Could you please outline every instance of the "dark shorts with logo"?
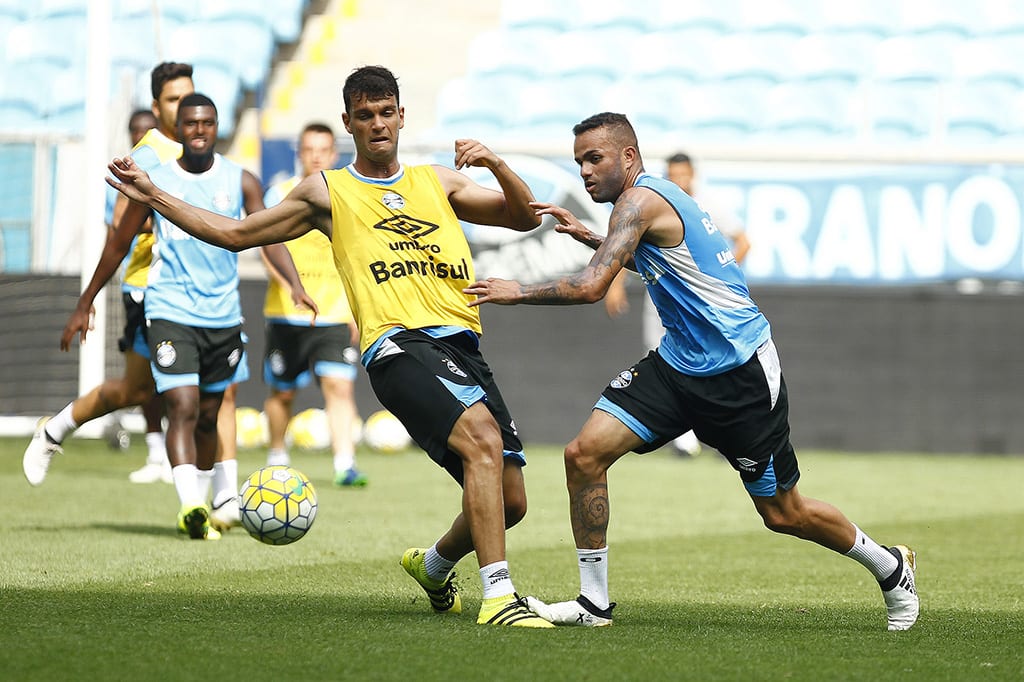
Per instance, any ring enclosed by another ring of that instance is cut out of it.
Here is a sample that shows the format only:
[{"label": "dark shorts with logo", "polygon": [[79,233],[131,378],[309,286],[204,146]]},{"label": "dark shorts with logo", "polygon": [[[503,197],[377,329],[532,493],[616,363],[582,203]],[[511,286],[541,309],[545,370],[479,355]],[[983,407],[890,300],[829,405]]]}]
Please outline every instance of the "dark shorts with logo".
[{"label": "dark shorts with logo", "polygon": [[661,447],[692,428],[701,441],[717,449],[739,473],[751,495],[772,496],[776,485],[788,491],[800,477],[796,456],[790,441],[787,391],[774,347],[769,341],[744,364],[722,374],[710,376],[689,376],[676,371],[655,351],[615,377],[604,391],[597,407],[614,415],[647,442],[635,452],[645,453]]},{"label": "dark shorts with logo", "polygon": [[240,362],[244,361],[244,345],[241,325],[227,328],[208,328],[187,326],[164,320],[155,319],[148,322],[148,337],[151,356],[151,365],[158,393],[181,386],[198,385],[203,392],[222,392],[233,381]]},{"label": "dark shorts with logo", "polygon": [[141,336],[144,344],[147,338],[144,307],[144,292],[139,290],[122,293],[122,297],[125,314],[125,322],[123,335],[118,341],[118,347],[121,353],[136,349],[136,340]]},{"label": "dark shorts with logo", "polygon": [[[349,325],[333,325],[316,327],[272,322],[266,324],[266,348],[264,362],[264,381],[279,390],[286,390],[307,385],[311,380],[310,374],[334,376],[346,375],[354,379],[359,358],[359,351],[350,345],[351,337]],[[336,371],[327,371],[332,367]]]},{"label": "dark shorts with logo", "polygon": [[448,448],[447,442],[453,427],[467,407],[482,400],[496,420],[501,430],[505,458],[525,466],[522,443],[490,369],[479,350],[477,338],[468,333],[460,333],[438,339],[418,330],[404,330],[387,339],[402,351],[374,359],[366,369],[372,387],[381,404],[399,419],[417,444],[461,485],[463,481],[462,462],[458,455]]}]

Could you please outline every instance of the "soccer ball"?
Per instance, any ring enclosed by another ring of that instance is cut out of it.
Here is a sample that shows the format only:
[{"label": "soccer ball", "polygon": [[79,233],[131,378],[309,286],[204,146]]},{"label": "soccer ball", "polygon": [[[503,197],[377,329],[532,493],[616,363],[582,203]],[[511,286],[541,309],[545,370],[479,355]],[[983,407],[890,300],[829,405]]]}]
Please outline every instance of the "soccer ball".
[{"label": "soccer ball", "polygon": [[364,422],[362,435],[364,443],[372,450],[383,453],[393,453],[409,448],[412,440],[406,429],[394,415],[386,410],[380,410],[370,415]]},{"label": "soccer ball", "polygon": [[300,449],[315,450],[320,450],[329,448],[331,444],[331,434],[328,419],[325,411],[320,408],[309,408],[297,414],[290,420],[286,433],[286,443]]},{"label": "soccer ball", "polygon": [[265,446],[269,443],[269,427],[266,415],[251,407],[238,407],[235,414],[236,424],[236,443],[239,448],[253,448]]},{"label": "soccer ball", "polygon": [[317,510],[317,499],[315,490],[308,478],[301,472],[291,467],[278,465],[263,467],[252,473],[242,485],[239,494],[239,499],[242,525],[252,537],[266,544],[279,545],[289,544],[303,537],[311,527],[315,519]]}]

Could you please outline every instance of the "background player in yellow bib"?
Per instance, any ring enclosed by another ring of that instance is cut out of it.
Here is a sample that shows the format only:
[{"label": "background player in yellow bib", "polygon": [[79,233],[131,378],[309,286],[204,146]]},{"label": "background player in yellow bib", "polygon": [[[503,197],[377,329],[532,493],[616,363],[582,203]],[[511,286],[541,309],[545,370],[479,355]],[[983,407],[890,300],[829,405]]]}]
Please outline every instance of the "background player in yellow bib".
[{"label": "background player in yellow bib", "polygon": [[[263,376],[271,390],[263,406],[268,419],[270,440],[267,465],[290,464],[285,438],[297,389],[308,386],[314,374],[323,394],[330,432],[336,486],[364,487],[369,479],[356,468],[354,434],[356,411],[353,386],[356,375],[358,332],[333,257],[329,239],[315,230],[286,243],[306,291],[318,304],[321,312],[311,324],[311,311],[294,306],[285,278],[264,257],[270,276],[264,306],[266,337]],[[338,159],[334,131],[326,124],[314,122],[305,126],[299,137],[297,155],[302,173],[272,185],[263,197],[266,207],[276,206],[303,179],[334,167]]]},{"label": "background player in yellow bib", "polygon": [[[129,158],[117,159],[108,166],[114,177],[106,180],[130,198],[150,206],[194,236],[234,250],[293,239],[315,229],[330,237],[334,258],[361,334],[362,359],[377,397],[405,426],[416,442],[463,487],[462,510],[442,537],[429,549],[409,548],[401,559],[403,567],[427,593],[436,612],[460,613],[462,604],[452,579],[455,562],[475,550],[484,592],[478,623],[544,628],[552,625],[532,613],[515,591],[505,554],[505,527],[516,524],[526,513],[526,498],[522,467],[525,461],[514,424],[478,346],[479,314],[462,290],[475,277],[468,245],[458,220],[528,231],[541,223],[529,203],[534,199],[529,187],[496,154],[474,139],[455,140],[455,170],[441,166],[405,166],[398,161],[398,136],[404,120],[397,81],[388,69],[369,65],[352,72],[343,85],[343,122],[357,150],[352,165],[305,178],[279,205],[237,221],[193,207],[161,191]],[[469,166],[485,167],[493,174],[501,190],[485,189],[457,170]]]}]

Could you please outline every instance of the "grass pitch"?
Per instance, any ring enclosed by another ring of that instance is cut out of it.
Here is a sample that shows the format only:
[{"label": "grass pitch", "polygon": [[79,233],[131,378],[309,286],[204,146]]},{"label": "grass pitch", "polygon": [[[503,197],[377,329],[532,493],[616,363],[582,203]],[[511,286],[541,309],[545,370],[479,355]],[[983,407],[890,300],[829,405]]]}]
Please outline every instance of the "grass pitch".
[{"label": "grass pitch", "polygon": [[[762,527],[735,473],[714,454],[684,462],[664,452],[625,458],[611,470],[610,584],[618,605],[613,628],[528,631],[475,625],[481,589],[472,555],[457,566],[465,612],[460,616],[437,616],[398,562],[408,546],[429,546],[459,509],[459,489],[421,453],[359,454],[371,486],[360,491],[331,486],[327,453],[297,453],[293,464],[310,476],[319,491],[319,514],[310,535],[292,546],[263,546],[237,528],[218,542],[186,541],[174,531],[177,498],[169,484],[132,485],[126,475],[144,460],[141,443],[122,455],[96,441],[70,440],[42,488],[28,487],[19,468],[25,440],[0,440],[0,475],[6,510],[0,533],[0,680],[193,680],[197,679],[438,680],[1024,680],[1024,458],[801,453],[803,494],[833,502],[880,543],[907,543],[918,550],[922,616],[911,632],[888,633],[879,589],[861,566],[808,543],[772,534]],[[528,447],[529,514],[508,536],[508,557],[518,591],[550,600],[572,599],[579,590],[559,447]],[[262,464],[262,451],[239,456],[242,476]]]}]

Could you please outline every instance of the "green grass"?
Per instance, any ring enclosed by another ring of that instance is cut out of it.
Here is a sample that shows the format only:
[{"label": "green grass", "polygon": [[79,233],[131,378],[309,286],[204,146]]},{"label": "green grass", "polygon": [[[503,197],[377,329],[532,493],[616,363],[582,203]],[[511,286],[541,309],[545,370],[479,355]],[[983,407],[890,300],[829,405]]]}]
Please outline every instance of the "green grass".
[{"label": "green grass", "polygon": [[[32,490],[20,475],[23,440],[0,440],[0,471],[6,522],[0,528],[0,680],[194,680],[198,679],[433,680],[1021,680],[1024,671],[1024,458],[801,453],[804,494],[831,501],[881,543],[908,543],[919,551],[918,586],[922,596],[922,618],[911,632],[888,633],[880,594],[869,574],[855,563],[815,546],[764,530],[733,471],[715,455],[684,462],[664,453],[624,458],[611,472],[610,583],[617,606],[614,628],[524,631],[475,625],[481,590],[473,556],[458,566],[465,610],[461,616],[437,616],[397,562],[407,546],[429,546],[459,509],[459,489],[422,454],[359,455],[372,483],[364,491],[332,488],[327,454],[298,454],[294,461],[318,486],[320,509],[310,536],[289,547],[264,546],[235,529],[219,542],[188,542],[173,531],[177,501],[171,485],[132,486],[125,476],[143,460],[141,445],[122,455],[95,441],[72,440],[42,487]],[[508,536],[508,556],[518,591],[557,601],[575,596],[578,586],[559,448],[530,447],[527,480],[531,511]],[[261,464],[262,452],[242,452],[240,469],[246,473]]]}]

